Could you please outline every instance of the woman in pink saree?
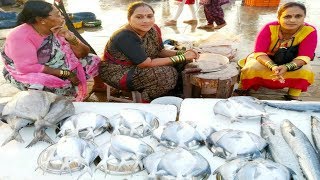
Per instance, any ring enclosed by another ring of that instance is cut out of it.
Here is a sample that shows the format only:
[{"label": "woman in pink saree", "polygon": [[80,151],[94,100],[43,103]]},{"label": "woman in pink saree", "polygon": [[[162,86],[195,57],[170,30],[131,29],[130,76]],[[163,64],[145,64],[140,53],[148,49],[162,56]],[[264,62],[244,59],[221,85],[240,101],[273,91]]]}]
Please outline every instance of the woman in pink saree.
[{"label": "woman in pink saree", "polygon": [[98,75],[98,65],[100,61],[99,57],[89,53],[90,49],[84,44],[70,31],[64,27],[65,20],[57,8],[51,4],[43,1],[28,1],[21,12],[18,17],[18,22],[20,25],[13,29],[7,37],[3,50],[1,54],[4,62],[4,67],[3,74],[6,80],[21,90],[36,89],[52,92],[59,95],[74,97],[76,101],[83,101],[87,94],[87,84],[86,80],[90,78]]}]

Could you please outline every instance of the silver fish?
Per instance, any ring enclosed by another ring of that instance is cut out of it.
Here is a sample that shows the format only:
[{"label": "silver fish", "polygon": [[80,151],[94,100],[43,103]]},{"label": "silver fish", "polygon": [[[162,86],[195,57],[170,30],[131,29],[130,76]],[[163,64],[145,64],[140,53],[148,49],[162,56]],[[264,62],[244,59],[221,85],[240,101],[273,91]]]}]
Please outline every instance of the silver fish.
[{"label": "silver fish", "polygon": [[311,129],[313,141],[315,145],[315,147],[319,155],[320,155],[320,122],[318,118],[314,116],[312,116],[311,119]]},{"label": "silver fish", "polygon": [[59,95],[51,105],[49,110],[47,114],[41,119],[40,119],[35,122],[35,126],[34,139],[26,146],[27,148],[32,146],[39,141],[44,141],[54,145],[54,141],[45,133],[45,131],[48,127],[57,128],[57,124],[64,119],[74,114],[75,112],[75,108],[72,102],[64,97]]},{"label": "silver fish", "polygon": [[248,159],[244,158],[237,158],[222,165],[216,169],[213,173],[214,174],[216,174],[217,179],[226,180],[234,180],[235,177],[237,172],[238,172],[240,168],[244,166],[248,161]]},{"label": "silver fish", "polygon": [[288,110],[302,112],[308,111],[313,112],[320,112],[320,104],[317,102],[297,102],[291,101],[290,103],[278,102],[266,102],[268,101],[264,102],[267,105],[276,108]]},{"label": "silver fish", "polygon": [[305,179],[301,170],[298,160],[294,154],[292,150],[287,143],[283,138],[281,133],[280,128],[273,128],[271,124],[273,123],[268,119],[264,118],[262,118],[261,125],[261,135],[268,143],[268,144],[267,148],[271,155],[273,160],[276,162],[281,164],[289,168],[295,172],[297,179],[301,180]]},{"label": "silver fish", "polygon": [[261,137],[250,132],[228,129],[224,129],[226,130],[221,130],[213,133],[208,137],[206,141],[207,147],[211,150],[213,154],[227,159],[233,159],[239,157],[247,157],[251,158],[260,157],[262,152],[267,145],[267,142]]},{"label": "silver fish", "polygon": [[308,180],[319,180],[320,178],[320,159],[306,135],[288,120],[284,120],[284,121],[281,126],[281,131],[284,138],[293,151],[297,158],[299,162],[301,168],[305,176]]},{"label": "silver fish", "polygon": [[27,126],[28,125],[33,123],[33,121],[17,117],[18,116],[7,116],[6,122],[8,123],[10,127],[13,131],[11,135],[3,142],[2,146],[3,146],[12,140],[15,140],[19,142],[23,143],[24,141],[21,136],[19,132],[22,128]]},{"label": "silver fish", "polygon": [[281,180],[290,180],[291,178],[291,173],[288,169],[288,168],[278,163],[276,163],[272,161],[264,159],[255,159],[255,160],[247,162],[245,165],[240,168],[236,175],[234,179],[237,180],[268,180],[272,179]]},{"label": "silver fish", "polygon": [[265,106],[262,102],[255,98],[248,96],[239,96],[235,97],[231,97],[225,100],[221,100],[216,103],[213,109],[215,115],[217,114],[225,116],[230,118],[231,120],[236,121],[240,119],[245,119],[259,117],[265,117],[268,115],[264,108]]}]

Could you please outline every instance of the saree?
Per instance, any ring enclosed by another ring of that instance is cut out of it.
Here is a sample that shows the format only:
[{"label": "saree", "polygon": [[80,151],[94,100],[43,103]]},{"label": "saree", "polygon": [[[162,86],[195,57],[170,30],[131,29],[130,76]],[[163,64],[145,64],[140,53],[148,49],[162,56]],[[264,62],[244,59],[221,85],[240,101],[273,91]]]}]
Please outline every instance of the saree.
[{"label": "saree", "polygon": [[152,59],[157,58],[159,53],[163,48],[162,41],[158,27],[153,27],[144,37],[140,39],[134,35],[125,28],[119,30],[112,36],[110,38],[105,48],[103,60],[100,65],[99,72],[101,79],[109,85],[117,89],[135,91],[141,92],[143,100],[148,101],[165,94],[174,88],[176,84],[178,76],[177,70],[171,66],[162,66],[146,68],[139,68],[137,65],[142,62],[136,62],[128,58],[129,54],[135,54],[135,52],[124,52],[117,48],[111,48],[114,47],[120,47],[115,45],[117,42],[112,40],[119,35],[116,33],[122,33],[126,37],[131,37],[126,39],[126,46],[129,46],[130,42],[139,39],[140,42],[131,47],[128,51],[142,51],[144,55],[142,59],[145,60],[148,56]]},{"label": "saree", "polygon": [[86,80],[97,75],[98,73],[98,66],[100,59],[98,56],[91,54],[83,58],[78,59],[73,52],[68,42],[62,37],[58,37],[52,34],[43,40],[41,45],[37,51],[37,55],[39,64],[45,65],[51,68],[66,70],[71,71],[76,74],[80,82],[77,86],[73,85],[68,79],[64,79],[57,77],[53,75],[47,74],[41,72],[37,73],[29,73],[25,74],[21,73],[16,70],[15,65],[12,59],[7,56],[4,51],[1,52],[2,58],[4,62],[4,67],[3,74],[5,79],[10,83],[16,87],[21,90],[26,90],[30,88],[36,87],[40,90],[47,91],[60,95],[67,96],[71,96],[75,98],[75,101],[83,101],[87,94],[87,84]]}]

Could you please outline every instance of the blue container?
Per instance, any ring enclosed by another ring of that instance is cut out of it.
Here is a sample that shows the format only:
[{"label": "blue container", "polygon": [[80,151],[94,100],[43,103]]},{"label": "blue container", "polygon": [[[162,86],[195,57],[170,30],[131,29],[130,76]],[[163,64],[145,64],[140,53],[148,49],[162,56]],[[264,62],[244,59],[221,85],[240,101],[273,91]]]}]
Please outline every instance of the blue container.
[{"label": "blue container", "polygon": [[75,13],[68,13],[69,17],[72,21],[84,21],[84,22],[88,21],[92,21],[96,20],[96,17],[94,13],[90,12],[79,12]]},{"label": "blue container", "polygon": [[13,19],[8,19],[10,20],[0,20],[0,29],[5,29],[12,28],[17,26],[17,20]]},{"label": "blue container", "polygon": [[0,12],[0,20],[8,20],[17,19],[17,13],[15,12]]}]

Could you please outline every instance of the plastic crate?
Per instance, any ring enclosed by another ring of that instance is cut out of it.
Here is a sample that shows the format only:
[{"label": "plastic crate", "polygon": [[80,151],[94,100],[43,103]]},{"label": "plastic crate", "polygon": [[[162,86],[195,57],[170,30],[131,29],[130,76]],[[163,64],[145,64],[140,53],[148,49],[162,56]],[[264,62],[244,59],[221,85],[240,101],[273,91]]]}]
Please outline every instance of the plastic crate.
[{"label": "plastic crate", "polygon": [[248,6],[252,6],[267,7],[271,7],[278,6],[280,2],[280,0],[245,0],[245,5]]}]

